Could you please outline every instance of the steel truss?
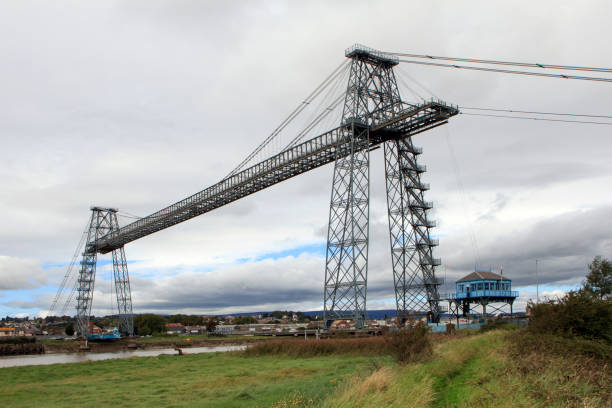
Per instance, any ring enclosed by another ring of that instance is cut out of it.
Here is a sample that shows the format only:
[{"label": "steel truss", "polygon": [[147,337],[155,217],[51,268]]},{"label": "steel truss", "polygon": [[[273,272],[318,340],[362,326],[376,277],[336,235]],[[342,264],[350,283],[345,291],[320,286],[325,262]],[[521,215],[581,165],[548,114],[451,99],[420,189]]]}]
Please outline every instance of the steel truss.
[{"label": "steel truss", "polygon": [[[79,335],[86,337],[90,334],[90,317],[93,298],[97,259],[97,252],[96,243],[100,237],[110,234],[119,229],[117,217],[117,210],[110,208],[92,207],[92,211],[84,253],[77,283],[77,328]],[[117,301],[120,331],[125,334],[133,335],[133,326],[132,303],[129,277],[124,248],[120,247],[112,250],[113,268],[113,280]]]},{"label": "steel truss", "polygon": [[347,131],[347,136],[351,144],[351,152],[346,156],[336,158],[333,178],[328,229],[324,294],[324,320],[328,326],[336,319],[352,319],[358,328],[363,327],[366,317],[366,303],[369,235],[369,127],[378,124],[394,116],[402,110],[402,104],[394,77],[393,66],[397,64],[394,60],[357,49],[350,49],[346,54],[352,60],[342,119],[342,124],[351,124]]},{"label": "steel truss", "polygon": [[[484,317],[489,313],[495,314],[496,313],[505,313],[509,312],[512,317],[513,313],[513,303],[515,299],[514,297],[481,297],[477,298],[470,298],[469,300],[463,299],[460,300],[456,299],[449,299],[449,307],[456,315],[458,320],[460,314],[465,317],[468,317],[475,314],[471,312],[471,304],[473,304],[481,306],[482,316]],[[489,311],[486,310],[490,307]]]},{"label": "steel truss", "polygon": [[[100,253],[108,253],[138,239],[203,214],[298,175],[332,162],[351,153],[352,145],[347,128],[353,125],[349,123],[338,127],[286,150],[232,176],[187,198],[98,238],[91,248]],[[387,140],[414,135],[446,123],[448,118],[458,113],[458,109],[441,101],[430,101],[415,105],[408,105],[393,117],[370,127],[368,146],[369,149]]]},{"label": "steel truss", "polygon": [[[424,201],[423,192],[427,188],[420,182],[420,174],[426,171],[424,167],[417,164],[416,156],[422,152],[413,146],[410,136],[400,130],[396,137],[384,143],[389,224],[396,303],[398,318],[402,321],[411,315],[429,312],[434,321],[439,320],[440,312],[438,290],[439,282],[435,277],[435,267],[441,262],[433,258],[432,248],[438,243],[430,239],[429,229],[435,224],[427,219],[427,212],[432,205]],[[328,327],[334,319],[348,318],[354,320],[356,327],[362,328],[366,317],[367,271],[368,262],[369,174],[369,150],[365,149],[361,151],[352,151],[348,156],[337,158],[334,170],[329,222],[324,293],[324,319]],[[390,127],[389,120],[401,127],[406,104],[402,102],[393,69],[397,62],[373,51],[359,47],[348,50],[346,54],[352,61],[343,114],[343,123],[353,123],[352,132],[348,135],[355,144],[366,143],[369,133],[367,128],[357,130],[355,123],[377,129]]]},{"label": "steel truss", "polygon": [[430,229],[436,226],[429,218],[427,212],[433,207],[432,203],[424,200],[424,191],[428,190],[429,186],[421,182],[420,176],[426,169],[417,163],[417,156],[423,151],[413,145],[411,137],[402,139],[389,141],[384,144],[386,184],[391,253],[397,313],[398,320],[402,323],[408,318],[429,312],[433,321],[439,321],[440,312],[438,288],[442,282],[435,277],[435,267],[441,264],[439,259],[433,257],[433,248],[439,243],[430,237]]},{"label": "steel truss", "polygon": [[326,322],[341,318],[353,319],[360,328],[365,321],[367,280],[369,196],[369,151],[367,147],[369,143],[369,128],[357,127],[354,122],[348,131],[351,139],[351,153],[344,157],[338,157],[335,163],[329,216],[324,295],[324,318]]}]

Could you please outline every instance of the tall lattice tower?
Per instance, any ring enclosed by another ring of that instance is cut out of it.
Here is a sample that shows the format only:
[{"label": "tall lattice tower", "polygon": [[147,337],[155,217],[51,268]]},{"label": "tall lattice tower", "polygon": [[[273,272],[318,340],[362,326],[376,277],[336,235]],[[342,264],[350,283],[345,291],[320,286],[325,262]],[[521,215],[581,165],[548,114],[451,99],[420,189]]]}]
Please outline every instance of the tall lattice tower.
[{"label": "tall lattice tower", "polygon": [[[87,239],[79,273],[77,285],[77,328],[79,335],[86,337],[90,334],[90,316],[93,298],[98,249],[96,243],[101,237],[110,236],[119,229],[117,217],[117,210],[111,208],[91,207],[92,212],[89,225]],[[112,251],[113,269],[113,279],[117,303],[117,307],[119,318],[119,329],[123,334],[134,335],[133,325],[132,302],[127,264],[123,245]]]},{"label": "tall lattice tower", "polygon": [[[353,319],[357,327],[363,327],[366,317],[366,304],[369,232],[369,169],[370,131],[383,129],[396,120],[407,121],[402,112],[412,106],[401,99],[393,69],[398,63],[397,59],[366,47],[356,45],[344,53],[352,60],[342,119],[342,130],[351,143],[350,155],[338,154],[335,161],[329,216],[324,293],[324,320],[328,326],[335,319]],[[433,205],[425,201],[423,193],[428,188],[419,179],[425,168],[416,162],[421,150],[413,145],[410,132],[396,132],[384,142],[387,198],[392,261],[398,318],[403,321],[411,315],[429,312],[434,320],[438,320],[440,313],[438,287],[441,283],[435,277],[435,267],[441,262],[433,258],[432,249],[438,243],[430,238],[430,230],[435,224],[428,219],[427,212]]]}]

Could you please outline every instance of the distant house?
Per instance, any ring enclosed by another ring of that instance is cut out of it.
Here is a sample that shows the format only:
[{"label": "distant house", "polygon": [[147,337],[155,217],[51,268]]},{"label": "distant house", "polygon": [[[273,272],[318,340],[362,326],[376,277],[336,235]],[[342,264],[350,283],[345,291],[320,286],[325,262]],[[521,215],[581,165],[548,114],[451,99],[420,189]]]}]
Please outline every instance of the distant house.
[{"label": "distant house", "polygon": [[206,328],[205,326],[195,325],[193,326],[185,326],[185,329],[187,333],[194,334],[202,334],[206,332]]},{"label": "distant house", "polygon": [[214,333],[222,335],[229,335],[233,333],[234,327],[233,325],[217,325],[215,329]]},{"label": "distant house", "polygon": [[13,327],[4,327],[0,328],[0,337],[11,337],[15,336],[15,331],[17,330]]},{"label": "distant house", "polygon": [[388,325],[386,321],[387,320],[372,320],[368,325],[368,327],[372,328],[376,328],[383,327]]},{"label": "distant house", "polygon": [[89,325],[89,334],[91,335],[98,334],[96,335],[100,335],[104,332],[103,331],[100,327],[97,326],[92,322],[90,320]]},{"label": "distant house", "polygon": [[332,322],[330,326],[330,330],[343,330],[350,329],[351,325],[351,321],[345,320],[336,320]]},{"label": "distant house", "polygon": [[164,326],[166,327],[166,332],[169,334],[181,334],[185,332],[186,330],[184,326],[180,323],[168,323]]}]

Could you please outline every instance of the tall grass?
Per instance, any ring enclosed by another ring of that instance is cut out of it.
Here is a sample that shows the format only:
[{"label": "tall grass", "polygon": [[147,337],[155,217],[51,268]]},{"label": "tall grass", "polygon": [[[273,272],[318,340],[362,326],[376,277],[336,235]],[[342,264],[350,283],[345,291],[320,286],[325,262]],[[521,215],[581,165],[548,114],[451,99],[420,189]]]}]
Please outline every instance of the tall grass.
[{"label": "tall grass", "polygon": [[387,332],[384,337],[387,350],[395,358],[398,363],[403,364],[420,360],[424,358],[432,355],[433,349],[429,328],[421,322],[409,329],[397,330]]},{"label": "tall grass", "polygon": [[526,379],[522,384],[524,390],[539,400],[547,400],[552,405],[559,405],[565,407],[599,406],[606,407],[612,406],[612,345],[602,341],[596,341],[577,338],[569,338],[547,334],[537,334],[524,330],[520,330],[508,335],[509,344],[508,353],[512,363],[512,370],[516,375],[520,375]]},{"label": "tall grass", "polygon": [[364,355],[379,355],[388,354],[386,343],[383,337],[379,336],[377,337],[353,338],[333,338],[329,339],[296,341],[292,339],[288,340],[277,340],[264,342],[256,344],[246,349],[243,353],[247,356],[280,355],[295,357],[311,357],[329,355],[347,354]]},{"label": "tall grass", "polygon": [[330,355],[363,355],[367,356],[384,355],[391,355],[401,364],[416,361],[432,354],[432,336],[426,325],[420,323],[409,329],[387,331],[383,336],[348,338],[331,338],[327,339],[298,341],[293,339],[287,340],[278,340],[263,342],[248,348],[243,352],[245,356],[281,355],[296,357],[310,357]]}]

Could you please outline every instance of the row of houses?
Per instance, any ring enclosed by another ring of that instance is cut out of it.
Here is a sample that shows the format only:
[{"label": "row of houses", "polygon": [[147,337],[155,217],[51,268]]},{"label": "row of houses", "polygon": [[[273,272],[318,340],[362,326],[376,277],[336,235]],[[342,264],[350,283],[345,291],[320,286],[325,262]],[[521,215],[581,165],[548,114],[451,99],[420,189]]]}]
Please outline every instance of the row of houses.
[{"label": "row of houses", "polygon": [[168,323],[165,325],[167,334],[203,334],[207,332],[206,326],[197,325],[191,326],[186,326],[180,323]]},{"label": "row of houses", "polygon": [[26,337],[35,336],[38,331],[33,321],[23,321],[21,322],[6,322],[4,327],[0,327],[0,337]]},{"label": "row of houses", "polygon": [[35,335],[37,330],[19,327],[0,327],[0,337],[30,337]]}]

